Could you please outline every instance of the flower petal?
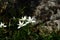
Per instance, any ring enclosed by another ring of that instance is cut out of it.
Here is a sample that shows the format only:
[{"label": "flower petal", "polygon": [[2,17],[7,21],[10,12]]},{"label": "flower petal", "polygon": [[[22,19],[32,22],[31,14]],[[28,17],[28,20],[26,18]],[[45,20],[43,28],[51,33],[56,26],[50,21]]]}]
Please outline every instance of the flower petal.
[{"label": "flower petal", "polygon": [[5,24],[3,27],[7,27]]},{"label": "flower petal", "polygon": [[32,23],[35,23],[37,21],[32,21]]}]

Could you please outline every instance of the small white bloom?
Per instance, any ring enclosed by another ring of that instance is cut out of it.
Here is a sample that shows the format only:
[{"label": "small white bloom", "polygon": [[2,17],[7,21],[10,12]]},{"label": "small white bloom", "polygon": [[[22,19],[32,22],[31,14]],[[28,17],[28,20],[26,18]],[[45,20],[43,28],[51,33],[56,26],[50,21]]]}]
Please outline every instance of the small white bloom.
[{"label": "small white bloom", "polygon": [[25,23],[24,25],[24,22],[19,21],[18,27],[19,25],[18,29],[26,25]]},{"label": "small white bloom", "polygon": [[5,24],[1,22],[0,27],[8,27],[5,25],[3,25]]},{"label": "small white bloom", "polygon": [[21,26],[23,25],[23,21],[22,23],[20,20],[18,25]]},{"label": "small white bloom", "polygon": [[0,26],[1,25],[2,26],[5,24],[1,22]]},{"label": "small white bloom", "polygon": [[27,18],[25,15],[24,17],[21,18],[23,19],[19,19],[25,21]]},{"label": "small white bloom", "polygon": [[19,25],[18,29],[21,28]]},{"label": "small white bloom", "polygon": [[37,21],[35,21],[33,16],[31,19],[30,15],[27,20],[29,23],[35,23]]},{"label": "small white bloom", "polygon": [[7,27],[5,24],[3,27]]},{"label": "small white bloom", "polygon": [[[27,24],[29,24],[29,23],[34,23],[36,22],[34,17],[31,18],[29,15],[28,20],[26,16],[22,17],[22,19],[19,19],[18,29],[24,26],[26,26]],[[25,20],[27,20],[27,22],[24,23]],[[23,20],[23,21],[22,20]],[[22,21],[22,22],[21,21]]]}]

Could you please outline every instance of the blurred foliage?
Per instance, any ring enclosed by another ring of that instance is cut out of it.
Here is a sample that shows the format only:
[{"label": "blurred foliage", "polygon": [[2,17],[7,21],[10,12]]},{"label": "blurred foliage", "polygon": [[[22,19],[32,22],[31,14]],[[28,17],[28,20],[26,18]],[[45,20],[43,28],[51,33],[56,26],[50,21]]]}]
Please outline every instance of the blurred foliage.
[{"label": "blurred foliage", "polygon": [[[20,18],[20,17],[25,15],[30,16],[34,15],[33,14],[33,11],[35,7],[36,7],[39,2],[38,3],[39,0],[38,1],[34,0],[0,0],[0,18],[1,16],[0,20],[1,19],[3,20],[1,21],[8,22],[11,17],[16,17]],[[35,5],[34,6],[34,4],[35,4]]]}]

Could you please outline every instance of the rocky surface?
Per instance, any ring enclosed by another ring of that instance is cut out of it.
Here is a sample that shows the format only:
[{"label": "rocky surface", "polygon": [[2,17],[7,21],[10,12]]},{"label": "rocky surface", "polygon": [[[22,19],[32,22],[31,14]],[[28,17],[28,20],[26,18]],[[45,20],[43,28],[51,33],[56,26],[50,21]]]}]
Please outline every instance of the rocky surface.
[{"label": "rocky surface", "polygon": [[[60,30],[60,2],[59,4],[60,1],[58,0],[42,0],[38,6],[36,8],[34,14],[35,17],[36,15],[37,20],[41,20],[42,22],[46,24],[46,25],[48,29],[50,28],[51,30],[52,28],[55,29],[57,28],[57,30]],[[50,27],[48,28],[48,25]]]}]

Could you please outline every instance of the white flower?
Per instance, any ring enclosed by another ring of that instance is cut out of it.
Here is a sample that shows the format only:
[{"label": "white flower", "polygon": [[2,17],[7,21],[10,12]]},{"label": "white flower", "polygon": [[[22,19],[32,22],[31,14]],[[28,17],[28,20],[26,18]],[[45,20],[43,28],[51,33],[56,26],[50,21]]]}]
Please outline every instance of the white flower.
[{"label": "white flower", "polygon": [[19,25],[18,23],[19,26],[18,29],[22,27],[23,27],[23,22],[19,21]]},{"label": "white flower", "polygon": [[18,28],[18,29],[22,27],[27,25],[29,22],[24,23],[24,22],[19,21]]},{"label": "white flower", "polygon": [[[35,23],[36,21],[35,21],[35,18],[33,17],[32,18],[29,15],[28,20],[26,16],[22,17],[22,19],[19,19],[18,29],[24,26],[26,26],[27,24],[29,24],[29,23]],[[25,20],[27,21],[25,22]],[[23,20],[23,21],[22,20]],[[22,21],[22,22],[21,22]],[[24,22],[25,22],[25,23]]]},{"label": "white flower", "polygon": [[23,19],[19,19],[25,21],[27,18],[25,15],[24,17],[21,18]]},{"label": "white flower", "polygon": [[31,19],[30,15],[27,20],[29,23],[35,23],[37,21],[33,20],[36,18],[32,17]]},{"label": "white flower", "polygon": [[5,25],[3,25],[5,24],[1,22],[0,27],[8,27]]}]

